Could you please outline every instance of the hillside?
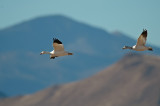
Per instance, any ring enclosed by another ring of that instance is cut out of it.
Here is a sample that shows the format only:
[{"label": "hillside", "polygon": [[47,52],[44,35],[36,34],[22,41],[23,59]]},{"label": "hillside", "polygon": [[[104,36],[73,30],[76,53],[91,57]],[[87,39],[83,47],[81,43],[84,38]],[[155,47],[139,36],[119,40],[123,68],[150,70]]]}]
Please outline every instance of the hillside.
[{"label": "hillside", "polygon": [[[120,59],[128,50],[124,51],[121,49],[125,44],[131,45],[135,44],[136,41],[122,34],[113,34],[106,31],[102,29],[98,28],[85,24],[64,16],[58,15],[53,16],[47,16],[35,18],[36,19],[26,21],[2,30],[0,30],[0,84],[0,90],[10,96],[17,95],[21,95],[25,94],[32,93],[38,90],[43,89],[54,84],[61,84],[79,80],[86,78],[101,70]],[[52,38],[54,37],[59,38],[63,43],[66,50],[74,53],[74,56],[69,56],[57,58],[53,60],[50,60],[48,55],[39,55],[42,50],[49,51],[53,50],[52,43]],[[156,47],[152,46],[154,48],[154,52],[149,52],[155,54],[160,54],[160,49]]]},{"label": "hillside", "polygon": [[4,98],[7,97],[3,92],[0,92],[0,98]]},{"label": "hillside", "polygon": [[145,55],[130,54],[125,56],[125,57],[115,64],[91,77],[84,80],[63,85],[59,86],[54,86],[38,92],[34,94],[24,96],[5,99],[1,100],[0,102],[0,106],[159,106],[160,104],[160,95],[159,97],[160,91],[160,83],[159,85],[160,77],[160,64],[159,66],[160,61],[160,57]]}]

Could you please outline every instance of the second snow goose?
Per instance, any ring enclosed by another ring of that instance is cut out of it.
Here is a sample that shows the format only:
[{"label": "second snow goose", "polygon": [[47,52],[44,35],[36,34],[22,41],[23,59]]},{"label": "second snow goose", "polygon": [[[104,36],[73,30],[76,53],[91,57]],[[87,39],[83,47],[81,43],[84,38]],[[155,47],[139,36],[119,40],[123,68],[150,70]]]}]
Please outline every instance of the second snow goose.
[{"label": "second snow goose", "polygon": [[121,49],[131,49],[137,51],[143,51],[147,50],[152,51],[154,50],[150,47],[145,46],[147,38],[147,30],[145,29],[143,29],[143,31],[139,37],[137,41],[137,44],[131,47],[129,46],[125,46]]},{"label": "second snow goose", "polygon": [[64,56],[69,55],[73,55],[73,53],[70,53],[64,50],[64,46],[63,46],[62,42],[55,38],[53,38],[53,44],[54,50],[50,52],[42,51],[40,54],[40,55],[45,54],[50,54],[50,59],[54,59],[56,57]]}]

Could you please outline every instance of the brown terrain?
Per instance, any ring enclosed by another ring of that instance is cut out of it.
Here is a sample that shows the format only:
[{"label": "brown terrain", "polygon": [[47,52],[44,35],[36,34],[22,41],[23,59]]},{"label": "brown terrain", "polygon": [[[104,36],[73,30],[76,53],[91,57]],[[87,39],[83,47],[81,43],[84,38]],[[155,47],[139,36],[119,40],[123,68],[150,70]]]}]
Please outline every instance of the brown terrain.
[{"label": "brown terrain", "polygon": [[33,94],[22,96],[3,99],[0,100],[0,106],[160,106],[160,57],[148,55],[130,54],[131,55],[127,55],[122,59],[116,63],[104,70],[89,78],[80,81],[62,85],[56,86],[51,87],[38,92]]}]

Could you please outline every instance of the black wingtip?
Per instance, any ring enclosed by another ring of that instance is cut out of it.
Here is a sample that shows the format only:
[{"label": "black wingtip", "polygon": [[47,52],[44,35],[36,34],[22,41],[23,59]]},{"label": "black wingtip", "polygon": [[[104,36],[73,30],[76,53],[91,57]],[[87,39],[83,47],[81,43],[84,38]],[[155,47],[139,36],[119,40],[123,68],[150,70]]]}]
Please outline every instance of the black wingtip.
[{"label": "black wingtip", "polygon": [[147,30],[145,29],[144,28],[142,34],[147,34]]},{"label": "black wingtip", "polygon": [[56,38],[53,38],[53,43],[63,44],[62,43],[62,42]]}]

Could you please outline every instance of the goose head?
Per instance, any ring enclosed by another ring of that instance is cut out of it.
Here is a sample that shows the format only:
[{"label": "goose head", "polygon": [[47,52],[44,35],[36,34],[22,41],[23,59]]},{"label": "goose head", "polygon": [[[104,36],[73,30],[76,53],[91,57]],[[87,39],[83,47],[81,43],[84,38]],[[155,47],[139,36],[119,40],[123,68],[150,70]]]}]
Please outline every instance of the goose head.
[{"label": "goose head", "polygon": [[45,51],[42,51],[40,54],[40,55],[45,54]]},{"label": "goose head", "polygon": [[125,46],[121,49],[131,49],[133,48],[129,46]]}]

